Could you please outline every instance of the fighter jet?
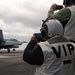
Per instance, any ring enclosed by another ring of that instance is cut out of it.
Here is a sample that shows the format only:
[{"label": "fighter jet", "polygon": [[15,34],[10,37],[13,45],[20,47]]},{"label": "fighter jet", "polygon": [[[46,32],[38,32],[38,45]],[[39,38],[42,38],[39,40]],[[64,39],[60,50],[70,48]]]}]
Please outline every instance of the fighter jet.
[{"label": "fighter jet", "polygon": [[9,53],[11,48],[13,48],[13,51],[15,51],[15,48],[19,48],[19,45],[22,45],[24,43],[28,43],[24,41],[22,42],[21,42],[15,39],[4,39],[3,37],[3,33],[1,29],[0,31],[0,49],[7,49],[8,53]]}]

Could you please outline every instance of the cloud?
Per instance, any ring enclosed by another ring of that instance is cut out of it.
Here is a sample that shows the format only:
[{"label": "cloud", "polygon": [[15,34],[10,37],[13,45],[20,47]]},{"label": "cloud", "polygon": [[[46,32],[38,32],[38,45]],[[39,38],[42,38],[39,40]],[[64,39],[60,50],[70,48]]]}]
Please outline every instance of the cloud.
[{"label": "cloud", "polygon": [[14,38],[18,39],[22,41],[22,40],[26,40],[29,41],[31,36],[32,36],[33,33],[40,32],[40,30],[42,23],[42,19],[46,19],[48,10],[49,10],[51,4],[55,2],[59,3],[59,4],[61,3],[60,0],[55,1],[57,0],[52,1],[54,0],[0,0],[0,29],[2,29],[4,34],[4,38]]}]

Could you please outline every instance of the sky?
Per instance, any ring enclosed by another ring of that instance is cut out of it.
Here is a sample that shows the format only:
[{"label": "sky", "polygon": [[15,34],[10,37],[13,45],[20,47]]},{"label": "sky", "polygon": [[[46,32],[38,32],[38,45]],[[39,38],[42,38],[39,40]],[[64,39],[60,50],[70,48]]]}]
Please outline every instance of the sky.
[{"label": "sky", "polygon": [[[53,3],[55,3],[61,5],[63,2],[63,0],[0,0],[0,29],[4,30],[3,31],[4,39],[7,39],[14,38],[20,41],[25,41],[29,42],[31,37],[34,33],[39,33],[40,31],[41,26],[42,24],[42,20],[45,20],[47,18],[47,14],[50,7]],[[23,49],[25,48],[27,44],[23,44],[19,49],[25,50]]]}]

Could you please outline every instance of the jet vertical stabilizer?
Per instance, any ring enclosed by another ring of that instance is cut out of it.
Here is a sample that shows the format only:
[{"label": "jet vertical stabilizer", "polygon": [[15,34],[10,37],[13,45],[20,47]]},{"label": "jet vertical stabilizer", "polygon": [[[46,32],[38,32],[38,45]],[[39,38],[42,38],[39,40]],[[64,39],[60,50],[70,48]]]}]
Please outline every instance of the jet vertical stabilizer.
[{"label": "jet vertical stabilizer", "polygon": [[3,41],[3,34],[1,29],[0,32],[0,45]]}]

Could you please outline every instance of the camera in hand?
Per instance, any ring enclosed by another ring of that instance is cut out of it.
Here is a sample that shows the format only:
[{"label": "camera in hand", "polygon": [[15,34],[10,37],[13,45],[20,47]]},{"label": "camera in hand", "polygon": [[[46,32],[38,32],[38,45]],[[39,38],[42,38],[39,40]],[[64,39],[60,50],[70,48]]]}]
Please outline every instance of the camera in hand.
[{"label": "camera in hand", "polygon": [[56,9],[60,10],[61,9],[64,7],[61,5],[57,5]]},{"label": "camera in hand", "polygon": [[36,33],[34,34],[38,40],[38,42],[43,41],[43,38],[41,33]]}]

